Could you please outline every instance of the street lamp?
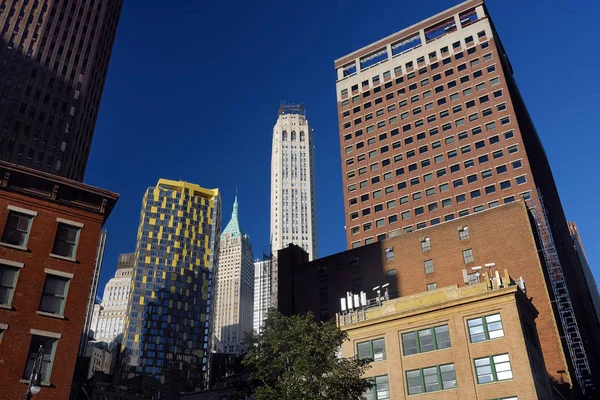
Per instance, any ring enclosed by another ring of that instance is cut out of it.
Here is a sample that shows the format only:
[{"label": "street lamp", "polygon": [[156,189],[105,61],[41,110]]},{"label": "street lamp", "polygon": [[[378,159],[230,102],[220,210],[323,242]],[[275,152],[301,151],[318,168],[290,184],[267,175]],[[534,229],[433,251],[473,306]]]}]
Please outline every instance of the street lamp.
[{"label": "street lamp", "polygon": [[32,371],[29,382],[28,389],[24,397],[26,400],[30,400],[32,396],[38,394],[41,389],[41,372],[43,353],[43,347],[44,346],[40,345],[35,358]]}]

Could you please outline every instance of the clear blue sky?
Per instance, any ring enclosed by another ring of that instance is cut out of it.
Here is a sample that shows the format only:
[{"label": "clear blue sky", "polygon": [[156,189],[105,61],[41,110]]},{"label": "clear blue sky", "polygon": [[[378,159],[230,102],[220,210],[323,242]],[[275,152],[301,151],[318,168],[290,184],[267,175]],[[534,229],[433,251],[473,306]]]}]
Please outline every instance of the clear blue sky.
[{"label": "clear blue sky", "polygon": [[[343,202],[333,60],[456,4],[451,0],[421,2],[336,0],[272,1],[193,1],[125,0],[86,175],[86,183],[120,193],[121,197],[106,226],[109,234],[99,293],[116,268],[118,254],[134,250],[142,196],[147,187],[155,185],[160,177],[197,183],[208,188],[219,187],[223,197],[223,225],[229,220],[236,184],[238,188],[241,225],[251,237],[257,258],[269,239],[269,210],[271,137],[280,101],[303,102],[315,133],[316,153],[317,201],[320,257],[345,250]],[[600,275],[599,218],[598,115],[600,91],[597,50],[599,2],[594,2],[540,1],[490,0],[488,6],[515,71],[515,76],[548,155],[568,219],[578,223],[589,261],[598,279]]]}]

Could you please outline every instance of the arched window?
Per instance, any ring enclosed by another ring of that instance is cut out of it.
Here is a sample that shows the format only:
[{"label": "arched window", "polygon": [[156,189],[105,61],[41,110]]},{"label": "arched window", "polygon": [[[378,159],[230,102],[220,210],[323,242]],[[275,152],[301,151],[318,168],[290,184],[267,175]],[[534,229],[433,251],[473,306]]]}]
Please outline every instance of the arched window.
[{"label": "arched window", "polygon": [[305,141],[305,135],[304,131],[301,131],[300,134],[300,140],[301,142]]},{"label": "arched window", "polygon": [[296,141],[296,133],[297,132],[293,131],[291,133],[291,141]]},{"label": "arched window", "polygon": [[282,133],[282,139],[283,141],[287,141],[287,131],[284,130]]}]

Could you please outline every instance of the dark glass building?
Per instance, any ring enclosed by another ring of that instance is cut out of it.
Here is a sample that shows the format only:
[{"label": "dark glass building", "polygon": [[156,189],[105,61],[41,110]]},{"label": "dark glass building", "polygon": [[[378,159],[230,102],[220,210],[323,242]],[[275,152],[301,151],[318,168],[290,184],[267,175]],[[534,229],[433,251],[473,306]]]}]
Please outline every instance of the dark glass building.
[{"label": "dark glass building", "polygon": [[118,22],[123,0],[7,0],[0,3],[0,159],[79,181],[83,180]]}]

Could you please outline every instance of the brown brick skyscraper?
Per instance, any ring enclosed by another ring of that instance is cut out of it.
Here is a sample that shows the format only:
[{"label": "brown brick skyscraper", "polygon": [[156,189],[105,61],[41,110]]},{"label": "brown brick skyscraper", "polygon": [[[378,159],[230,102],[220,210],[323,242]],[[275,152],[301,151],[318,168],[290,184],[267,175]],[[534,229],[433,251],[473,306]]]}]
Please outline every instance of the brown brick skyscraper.
[{"label": "brown brick skyscraper", "polygon": [[0,159],[80,181],[83,180],[122,4],[122,0],[5,0],[0,3]]},{"label": "brown brick skyscraper", "polygon": [[[600,330],[585,276],[571,240],[563,209],[547,158],[514,79],[512,68],[483,1],[465,2],[336,60],[337,92],[344,191],[347,245],[351,248],[438,224],[514,201],[518,198],[532,199],[532,203],[540,213],[538,190],[546,207],[553,243],[545,247],[556,260],[546,271],[550,273],[557,264],[567,284],[548,286],[551,297],[559,303],[567,292],[570,298],[569,306],[577,315],[578,327],[597,387],[600,383]],[[571,338],[571,328],[567,326],[561,334]],[[573,351],[575,360],[580,351]]]}]

